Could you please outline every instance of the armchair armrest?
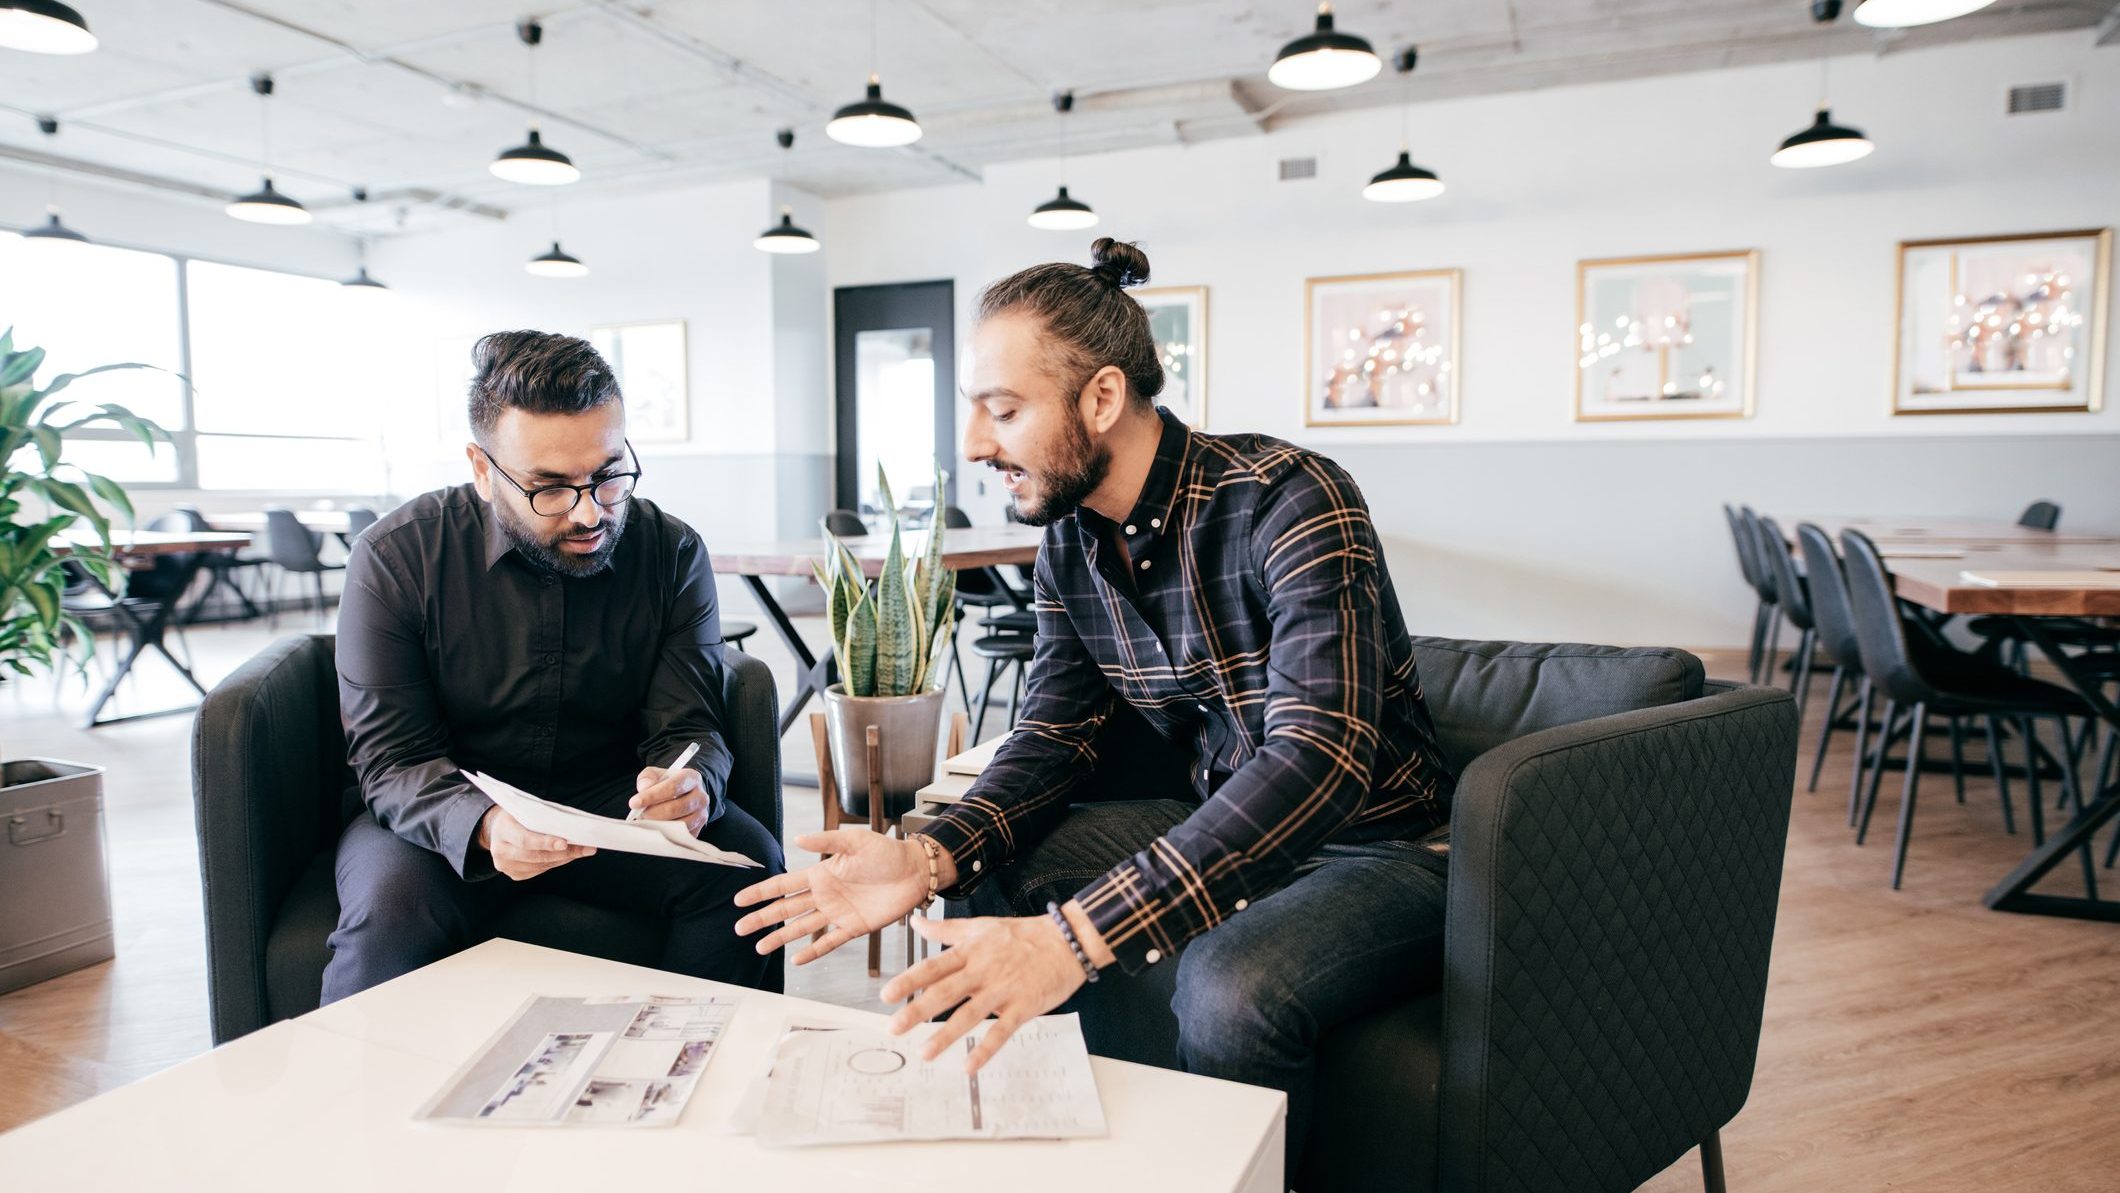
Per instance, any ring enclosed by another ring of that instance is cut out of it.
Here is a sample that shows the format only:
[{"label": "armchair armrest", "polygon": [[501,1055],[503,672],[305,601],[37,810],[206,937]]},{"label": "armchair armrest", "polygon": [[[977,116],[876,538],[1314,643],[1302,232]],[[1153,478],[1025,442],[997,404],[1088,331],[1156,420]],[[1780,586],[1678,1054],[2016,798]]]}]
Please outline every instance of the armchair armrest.
[{"label": "armchair armrest", "polygon": [[1455,798],[1445,967],[1439,1187],[1465,1190],[1632,1189],[1728,1122],[1747,1098],[1756,1056],[1794,775],[1798,720],[1792,697],[1778,690],[1712,685],[1701,699],[1610,715],[1525,735],[1488,751],[1466,767]]}]

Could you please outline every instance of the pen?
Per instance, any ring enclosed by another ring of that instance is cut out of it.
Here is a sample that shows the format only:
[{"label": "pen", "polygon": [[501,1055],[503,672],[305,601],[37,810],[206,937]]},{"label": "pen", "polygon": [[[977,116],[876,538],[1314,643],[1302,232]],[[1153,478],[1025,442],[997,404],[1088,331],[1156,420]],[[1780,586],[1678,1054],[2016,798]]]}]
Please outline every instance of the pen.
[{"label": "pen", "polygon": [[[689,744],[681,753],[666,769],[666,773],[682,769],[696,756],[700,748],[697,741]],[[644,812],[644,808],[632,808],[624,819],[629,822],[640,820]]]}]

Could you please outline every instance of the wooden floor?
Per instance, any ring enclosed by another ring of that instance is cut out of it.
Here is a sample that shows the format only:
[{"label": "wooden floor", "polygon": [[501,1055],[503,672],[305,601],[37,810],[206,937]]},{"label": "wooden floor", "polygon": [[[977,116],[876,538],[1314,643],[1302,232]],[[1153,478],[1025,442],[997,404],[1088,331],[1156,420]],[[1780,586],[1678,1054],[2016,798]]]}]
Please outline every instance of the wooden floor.
[{"label": "wooden floor", "polygon": [[[2020,836],[2005,836],[1992,785],[1975,776],[1960,806],[1943,775],[1925,780],[1904,890],[1888,890],[1896,786],[1887,787],[1869,845],[1857,849],[1844,817],[1851,742],[1839,734],[1818,793],[1796,792],[1759,1070],[1748,1107],[1722,1134],[1730,1188],[1746,1193],[1845,1190],[2024,1190],[2034,1193],[2120,1189],[2120,926],[1997,914],[1982,909],[1978,898],[2028,847],[2019,799]],[[119,959],[0,998],[0,1130],[12,1127],[195,1055],[208,1047],[203,941],[189,782],[189,717],[146,720],[90,731],[78,730],[79,692],[55,709],[48,683],[0,687],[0,748],[10,757],[40,754],[104,764]],[[856,948],[791,975],[791,993],[854,1005],[875,1003]],[[219,679],[270,638],[259,628],[194,632],[202,677]],[[789,788],[789,835],[814,827],[820,818],[814,791]],[[1698,1158],[1688,1155],[1645,1187],[1654,1190],[1699,1189]],[[150,662],[130,699],[139,708],[177,696]],[[785,686],[793,671],[777,644],[753,640]],[[791,768],[809,770],[807,731],[783,743]],[[1741,657],[1704,651],[1712,675],[1742,671]],[[2043,890],[2077,894],[2081,878],[2064,866]],[[1807,751],[1820,719],[1815,703],[1804,737]],[[1968,767],[1978,777],[1985,756],[1974,746]]]}]

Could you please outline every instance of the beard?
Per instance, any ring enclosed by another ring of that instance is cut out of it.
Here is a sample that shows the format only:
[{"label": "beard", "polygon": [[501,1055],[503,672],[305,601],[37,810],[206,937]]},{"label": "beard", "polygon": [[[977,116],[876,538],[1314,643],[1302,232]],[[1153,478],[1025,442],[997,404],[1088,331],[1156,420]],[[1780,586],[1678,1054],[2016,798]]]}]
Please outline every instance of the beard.
[{"label": "beard", "polygon": [[[1051,464],[1043,471],[1033,474],[1037,487],[1036,500],[1027,504],[1025,494],[1012,495],[1012,505],[1019,521],[1027,525],[1041,527],[1074,512],[1105,479],[1110,465],[1109,449],[1093,444],[1079,418],[1064,419],[1067,430]],[[997,467],[1013,469],[1012,465],[1001,463]]]},{"label": "beard", "polygon": [[520,521],[517,512],[508,504],[496,501],[492,506],[505,536],[519,553],[541,569],[563,577],[582,578],[594,575],[607,568],[625,528],[630,507],[630,500],[606,512],[600,527],[604,539],[593,552],[582,554],[566,550],[561,544],[575,535],[571,525],[557,532],[546,532]]}]

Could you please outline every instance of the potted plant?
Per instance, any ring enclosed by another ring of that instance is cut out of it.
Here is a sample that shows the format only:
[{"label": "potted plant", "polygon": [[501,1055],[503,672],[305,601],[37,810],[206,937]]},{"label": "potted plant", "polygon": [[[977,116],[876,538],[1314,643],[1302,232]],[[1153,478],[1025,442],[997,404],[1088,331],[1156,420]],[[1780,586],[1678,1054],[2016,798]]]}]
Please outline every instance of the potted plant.
[{"label": "potted plant", "polygon": [[932,781],[944,705],[945,660],[955,620],[955,572],[941,566],[945,530],[939,516],[930,527],[921,558],[909,561],[904,556],[898,517],[888,480],[879,466],[882,503],[890,520],[890,543],[880,576],[871,585],[849,549],[827,532],[833,548],[827,565],[813,565],[828,598],[828,614],[842,682],[828,686],[824,695],[830,752],[842,811],[849,817],[868,820],[870,784],[866,748],[866,729],[878,726],[885,819],[895,820],[912,806],[915,791]]},{"label": "potted plant", "polygon": [[[11,330],[0,334],[0,682],[65,664],[64,642],[76,637],[93,650],[94,637],[63,604],[68,560],[116,592],[122,575],[111,540],[111,510],[131,521],[132,505],[119,484],[63,462],[64,431],[101,424],[131,431],[151,448],[159,428],[118,405],[83,406],[58,396],[76,380],[94,373],[145,366],[122,363],[56,376],[40,389],[35,377],[45,355],[42,349],[15,349]],[[7,839],[0,847],[0,994],[114,956],[102,814],[102,768],[47,758],[6,759],[0,751],[0,817]],[[60,537],[84,522],[95,532],[94,541]]]}]

